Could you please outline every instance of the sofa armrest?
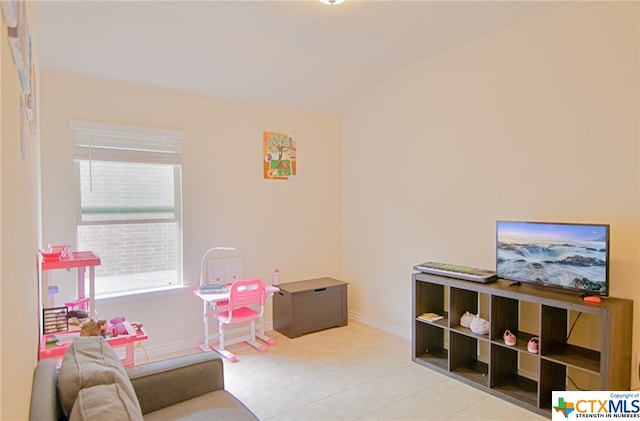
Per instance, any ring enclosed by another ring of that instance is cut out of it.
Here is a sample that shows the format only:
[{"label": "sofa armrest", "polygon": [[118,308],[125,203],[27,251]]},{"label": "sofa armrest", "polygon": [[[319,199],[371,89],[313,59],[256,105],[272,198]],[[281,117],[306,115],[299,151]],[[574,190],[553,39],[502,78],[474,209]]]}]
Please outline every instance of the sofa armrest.
[{"label": "sofa armrest", "polygon": [[61,414],[61,410],[59,402],[57,398],[57,378],[58,376],[55,359],[43,359],[37,363],[34,374],[30,404],[29,419],[35,421],[57,421]]},{"label": "sofa armrest", "polygon": [[218,354],[211,352],[204,352],[136,366],[126,369],[140,404],[143,414],[176,404],[213,391],[224,389],[223,363]]}]

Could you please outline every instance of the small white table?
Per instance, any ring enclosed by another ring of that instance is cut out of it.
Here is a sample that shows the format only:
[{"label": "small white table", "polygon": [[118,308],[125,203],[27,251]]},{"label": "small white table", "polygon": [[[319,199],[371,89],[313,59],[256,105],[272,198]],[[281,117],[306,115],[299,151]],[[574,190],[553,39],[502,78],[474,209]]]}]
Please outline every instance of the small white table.
[{"label": "small white table", "polygon": [[[215,349],[210,345],[208,308],[210,306],[216,311],[222,311],[226,310],[222,307],[222,303],[228,302],[229,296],[229,291],[213,293],[202,293],[195,289],[194,295],[202,300],[203,306],[204,342],[198,346],[203,351],[211,351]],[[275,340],[265,335],[264,328],[263,316],[261,316],[257,324],[257,328],[256,337],[270,345],[275,344]],[[265,298],[269,297],[280,290],[279,288],[271,285],[265,285]]]}]

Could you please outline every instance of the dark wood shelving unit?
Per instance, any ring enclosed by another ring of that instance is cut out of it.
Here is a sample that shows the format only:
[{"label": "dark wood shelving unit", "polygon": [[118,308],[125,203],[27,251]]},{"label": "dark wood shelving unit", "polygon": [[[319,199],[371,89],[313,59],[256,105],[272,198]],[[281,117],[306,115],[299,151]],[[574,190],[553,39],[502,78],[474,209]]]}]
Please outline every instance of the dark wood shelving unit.
[{"label": "dark wood shelving unit", "polygon": [[[423,273],[413,273],[412,278],[413,317],[412,332],[412,359],[417,363],[545,416],[550,416],[552,405],[552,390],[567,390],[569,370],[576,370],[587,376],[602,390],[630,390],[631,366],[633,300],[606,297],[601,303],[585,303],[578,296],[556,290],[528,285],[510,286],[510,282],[500,280],[489,285]],[[581,313],[589,314],[589,328],[601,336],[599,349],[592,349],[578,337],[573,337],[569,323],[581,323],[574,316]],[[467,311],[489,319],[490,325],[489,335],[479,335],[460,325],[460,318]],[[416,318],[427,311],[445,315],[441,321],[426,322]],[[515,346],[509,346],[504,343],[503,332],[508,329],[518,338]],[[538,353],[528,352],[527,343],[533,337],[539,337]],[[520,330],[521,317],[527,317],[526,329]],[[522,369],[523,360],[527,367]]]}]

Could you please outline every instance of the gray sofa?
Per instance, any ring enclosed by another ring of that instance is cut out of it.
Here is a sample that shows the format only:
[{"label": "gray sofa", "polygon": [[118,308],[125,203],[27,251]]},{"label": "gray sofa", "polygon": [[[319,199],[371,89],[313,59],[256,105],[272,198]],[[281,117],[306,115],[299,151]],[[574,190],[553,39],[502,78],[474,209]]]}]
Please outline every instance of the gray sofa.
[{"label": "gray sofa", "polygon": [[[254,414],[230,393],[224,390],[223,363],[220,357],[213,352],[201,353],[140,365],[124,370],[129,380],[139,404],[139,411],[128,419],[140,419],[140,411],[144,420],[176,420],[185,418],[191,420],[257,420]],[[36,421],[61,420],[67,419],[64,409],[64,397],[58,386],[58,373],[55,360],[47,359],[38,362],[34,375],[30,411],[30,420]],[[102,412],[82,414],[74,406],[68,419],[114,419],[108,408],[111,401],[118,401],[107,393],[100,391],[98,406]],[[80,388],[92,389],[85,381],[84,387],[81,380]],[[91,370],[90,363],[86,367],[85,371]],[[80,395],[73,400],[81,401]]]}]

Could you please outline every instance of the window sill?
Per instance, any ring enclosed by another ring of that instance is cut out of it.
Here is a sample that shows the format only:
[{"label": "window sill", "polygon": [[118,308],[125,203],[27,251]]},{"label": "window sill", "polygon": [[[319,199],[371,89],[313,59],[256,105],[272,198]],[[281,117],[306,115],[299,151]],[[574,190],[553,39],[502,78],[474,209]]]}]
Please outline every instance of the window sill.
[{"label": "window sill", "polygon": [[98,295],[94,298],[98,304],[106,305],[152,298],[173,295],[179,295],[191,290],[191,288],[187,285],[171,285],[169,286],[137,290],[115,293]]}]

